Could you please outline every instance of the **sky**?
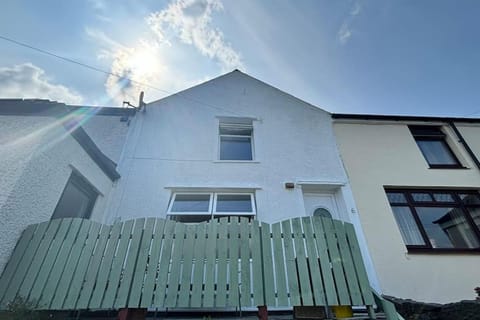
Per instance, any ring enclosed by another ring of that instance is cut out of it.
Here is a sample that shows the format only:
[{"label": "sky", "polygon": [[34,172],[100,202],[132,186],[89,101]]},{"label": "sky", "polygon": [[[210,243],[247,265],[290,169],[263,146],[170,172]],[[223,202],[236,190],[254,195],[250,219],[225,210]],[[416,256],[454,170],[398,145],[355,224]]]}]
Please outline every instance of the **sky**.
[{"label": "sky", "polygon": [[[0,98],[40,98],[81,105],[121,106],[124,100],[137,105],[140,90],[145,92],[145,101],[150,102],[237,69],[329,112],[348,113],[480,117],[480,1],[472,0],[368,0],[288,0],[119,0],[115,1],[103,0],[66,1],[4,0],[0,14]],[[91,67],[95,70],[56,58],[2,39],[8,38]]]}]

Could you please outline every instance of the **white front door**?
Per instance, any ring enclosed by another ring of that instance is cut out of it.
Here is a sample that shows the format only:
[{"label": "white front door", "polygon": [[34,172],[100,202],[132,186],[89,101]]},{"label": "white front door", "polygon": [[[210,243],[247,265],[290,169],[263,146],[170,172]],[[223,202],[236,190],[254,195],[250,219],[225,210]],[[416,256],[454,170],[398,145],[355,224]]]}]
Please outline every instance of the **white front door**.
[{"label": "white front door", "polygon": [[327,216],[330,214],[331,217],[335,219],[339,219],[340,217],[338,213],[338,206],[334,194],[332,193],[309,192],[303,194],[305,210],[307,215],[310,216],[316,215],[323,216]]}]

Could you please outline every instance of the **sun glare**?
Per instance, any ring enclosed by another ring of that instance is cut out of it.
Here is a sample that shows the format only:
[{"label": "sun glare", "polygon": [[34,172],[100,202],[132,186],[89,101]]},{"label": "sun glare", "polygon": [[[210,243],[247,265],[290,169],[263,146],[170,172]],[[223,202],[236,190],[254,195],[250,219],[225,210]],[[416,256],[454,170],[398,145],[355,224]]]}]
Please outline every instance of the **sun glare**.
[{"label": "sun glare", "polygon": [[140,78],[144,78],[149,75],[155,72],[159,67],[158,57],[155,53],[155,51],[149,48],[146,48],[142,46],[142,47],[136,49],[129,61],[130,67],[135,76]]}]

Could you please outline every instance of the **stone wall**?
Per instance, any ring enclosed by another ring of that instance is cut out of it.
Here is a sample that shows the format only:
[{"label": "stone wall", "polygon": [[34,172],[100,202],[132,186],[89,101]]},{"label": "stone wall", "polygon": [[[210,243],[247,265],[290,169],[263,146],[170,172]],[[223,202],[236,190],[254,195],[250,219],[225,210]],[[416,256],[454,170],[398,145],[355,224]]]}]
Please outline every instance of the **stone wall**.
[{"label": "stone wall", "polygon": [[388,296],[384,296],[384,298],[394,303],[399,313],[407,320],[480,320],[480,300],[465,300],[458,302],[446,304],[439,304],[418,302],[413,300],[406,300]]}]

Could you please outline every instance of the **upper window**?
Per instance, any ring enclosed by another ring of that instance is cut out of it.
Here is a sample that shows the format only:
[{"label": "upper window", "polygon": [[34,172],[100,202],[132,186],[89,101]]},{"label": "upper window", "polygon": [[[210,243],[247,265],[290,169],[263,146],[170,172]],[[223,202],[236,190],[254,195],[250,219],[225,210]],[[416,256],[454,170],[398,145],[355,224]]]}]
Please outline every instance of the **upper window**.
[{"label": "upper window", "polygon": [[225,123],[221,122],[219,128],[219,160],[233,160],[248,161],[253,160],[253,147],[252,138],[253,128],[251,124],[229,123]]},{"label": "upper window", "polygon": [[250,193],[174,193],[168,209],[168,214],[171,219],[179,222],[194,223],[207,221],[213,218],[218,218],[228,216],[241,216],[250,218],[254,217],[256,213],[255,206],[254,195]]},{"label": "upper window", "polygon": [[387,190],[387,196],[404,241],[409,249],[430,249],[434,250],[449,249],[480,249],[480,196],[478,192],[466,191],[420,190]]},{"label": "upper window", "polygon": [[440,127],[434,126],[408,126],[417,144],[426,160],[431,168],[457,168],[462,167],[460,163],[448,145],[445,139],[445,134],[441,131]]},{"label": "upper window", "polygon": [[72,173],[63,192],[52,216],[52,219],[70,217],[87,218],[91,217],[91,213],[98,195],[98,194],[92,185],[79,175],[75,173]]}]

